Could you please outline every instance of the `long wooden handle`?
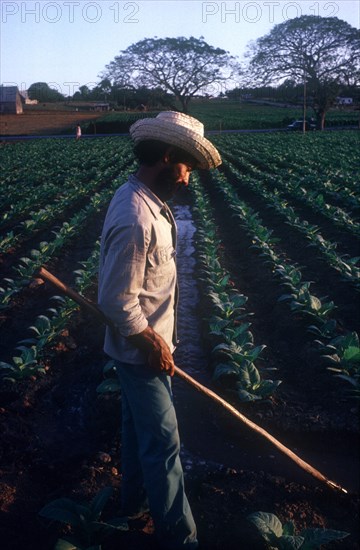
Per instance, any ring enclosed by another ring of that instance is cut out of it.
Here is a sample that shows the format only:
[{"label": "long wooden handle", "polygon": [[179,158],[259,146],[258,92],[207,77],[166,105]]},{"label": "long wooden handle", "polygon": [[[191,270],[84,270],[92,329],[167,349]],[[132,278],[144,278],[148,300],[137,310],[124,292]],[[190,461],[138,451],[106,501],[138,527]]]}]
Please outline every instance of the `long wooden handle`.
[{"label": "long wooden handle", "polygon": [[347,490],[342,487],[338,484],[330,480],[320,472],[302,459],[264,429],[249,419],[241,413],[233,406],[210,389],[205,387],[179,368],[175,366],[175,371],[178,376],[193,386],[200,392],[206,395],[224,407],[234,416],[251,429],[265,438],[269,441],[279,450],[293,461],[304,470],[319,480],[326,483],[331,488],[347,493]]},{"label": "long wooden handle", "polygon": [[[176,375],[202,393],[221,405],[234,416],[251,429],[265,438],[269,441],[280,451],[291,459],[300,467],[314,477],[327,485],[329,487],[347,494],[347,490],[342,487],[338,484],[330,480],[319,471],[303,460],[269,433],[241,413],[229,403],[214,392],[197,381],[177,366],[175,366],[175,371]],[[74,290],[66,285],[42,266],[38,273],[40,277],[52,283],[65,294],[98,318],[102,322],[114,328],[114,324],[101,311],[97,305],[83,297]]]},{"label": "long wooden handle", "polygon": [[82,296],[77,292],[68,286],[47,270],[43,267],[41,267],[38,272],[38,274],[41,278],[50,282],[65,294],[82,307],[87,310],[94,315],[103,323],[108,325],[112,324],[111,322],[95,304],[91,301],[87,299]]}]

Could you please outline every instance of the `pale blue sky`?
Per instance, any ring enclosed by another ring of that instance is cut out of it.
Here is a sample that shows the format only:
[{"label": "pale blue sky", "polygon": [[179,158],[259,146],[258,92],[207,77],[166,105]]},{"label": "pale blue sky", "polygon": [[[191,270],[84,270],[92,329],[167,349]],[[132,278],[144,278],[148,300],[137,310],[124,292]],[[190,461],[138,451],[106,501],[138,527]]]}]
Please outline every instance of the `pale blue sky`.
[{"label": "pale blue sky", "polygon": [[137,0],[133,1],[101,0],[94,1],[82,0],[8,1],[1,0],[1,35],[0,84],[15,84],[21,89],[27,89],[33,82],[45,81],[65,95],[73,94],[79,86],[85,84],[91,87],[100,80],[99,75],[121,50],[144,38],[155,37],[202,36],[211,46],[223,48],[241,59],[249,42],[269,32],[274,25],[294,17],[307,14],[316,14],[324,17],[335,16],[359,28],[360,0],[244,0],[231,2],[194,0]]}]

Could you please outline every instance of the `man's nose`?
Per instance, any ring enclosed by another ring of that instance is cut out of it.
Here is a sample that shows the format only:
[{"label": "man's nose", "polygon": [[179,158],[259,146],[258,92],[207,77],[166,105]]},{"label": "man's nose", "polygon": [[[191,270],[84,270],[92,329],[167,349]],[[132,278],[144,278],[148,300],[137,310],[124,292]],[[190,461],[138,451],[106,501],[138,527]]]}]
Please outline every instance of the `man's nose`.
[{"label": "man's nose", "polygon": [[182,179],[182,183],[186,186],[188,186],[190,178],[190,173],[186,173]]}]

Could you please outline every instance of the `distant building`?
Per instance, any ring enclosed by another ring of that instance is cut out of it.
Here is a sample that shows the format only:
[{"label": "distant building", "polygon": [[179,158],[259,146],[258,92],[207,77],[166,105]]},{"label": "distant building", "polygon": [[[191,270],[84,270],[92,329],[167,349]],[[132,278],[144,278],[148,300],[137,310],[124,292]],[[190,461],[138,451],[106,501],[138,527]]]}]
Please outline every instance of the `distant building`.
[{"label": "distant building", "polygon": [[30,99],[28,95],[28,91],[26,90],[20,90],[20,94],[23,102],[27,105],[34,105],[38,104],[38,100],[36,99]]},{"label": "distant building", "polygon": [[96,103],[90,107],[90,110],[99,111],[99,112],[104,111],[108,111],[110,110],[110,106],[109,103]]},{"label": "distant building", "polygon": [[0,113],[5,114],[23,114],[23,105],[21,96],[19,91],[16,86],[0,86]]},{"label": "distant building", "polygon": [[95,102],[77,101],[73,101],[75,102],[70,102],[69,105],[70,105],[78,111],[97,111],[95,112],[109,111],[110,109],[110,104],[106,102]]},{"label": "distant building", "polygon": [[337,104],[340,105],[352,105],[353,103],[353,98],[347,97],[337,97]]}]

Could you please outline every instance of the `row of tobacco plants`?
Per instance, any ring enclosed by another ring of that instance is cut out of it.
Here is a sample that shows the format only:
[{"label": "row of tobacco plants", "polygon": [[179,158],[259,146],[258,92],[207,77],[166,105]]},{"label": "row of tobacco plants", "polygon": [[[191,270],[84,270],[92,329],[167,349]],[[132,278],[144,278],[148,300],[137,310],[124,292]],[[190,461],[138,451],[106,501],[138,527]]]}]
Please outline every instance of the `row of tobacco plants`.
[{"label": "row of tobacco plants", "polygon": [[[279,300],[289,303],[289,313],[309,320],[308,331],[317,337],[316,342],[322,358],[328,362],[328,369],[351,386],[350,397],[360,397],[360,356],[359,337],[356,331],[344,329],[336,318],[337,306],[335,302],[323,296],[318,296],[312,289],[312,282],[304,279],[301,267],[284,254],[278,239],[263,222],[259,214],[241,196],[244,189],[250,190],[287,225],[304,237],[310,248],[315,249],[330,270],[336,270],[340,280],[349,285],[357,299],[360,288],[359,257],[336,251],[342,244],[323,237],[320,226],[311,223],[305,218],[301,207],[305,204],[311,213],[330,219],[332,224],[350,237],[357,239],[360,233],[359,213],[360,205],[356,184],[355,160],[350,147],[356,147],[357,134],[346,134],[348,142],[338,136],[329,135],[321,141],[316,137],[311,143],[295,139],[296,147],[289,147],[281,136],[246,136],[246,140],[237,136],[229,136],[218,139],[225,161],[222,171],[211,175],[210,185],[216,189],[223,204],[227,205],[229,214],[248,235],[266,265],[288,292],[279,294]],[[336,168],[330,161],[327,147],[338,148]],[[259,142],[262,142],[261,155],[257,156],[254,150],[259,149]],[[316,158],[316,165],[308,156]]]},{"label": "row of tobacco plants", "polygon": [[230,275],[222,265],[219,252],[221,242],[217,235],[217,228],[213,218],[213,211],[197,177],[193,176],[191,190],[194,200],[193,210],[197,229],[197,256],[199,263],[201,290],[208,314],[205,320],[207,325],[206,332],[211,351],[213,374],[214,381],[220,381],[242,401],[253,401],[266,398],[274,392],[281,382],[280,380],[274,381],[263,377],[264,372],[258,369],[255,363],[260,357],[265,345],[255,345],[253,335],[250,329],[251,312],[246,310],[247,297],[235,289]]},{"label": "row of tobacco plants", "polygon": [[[110,139],[105,141],[93,141],[79,144],[49,140],[3,148],[4,162],[3,180],[0,192],[4,200],[0,225],[8,230],[0,238],[0,249],[11,276],[4,277],[0,289],[0,311],[4,318],[16,308],[28,288],[37,286],[33,283],[41,266],[55,261],[80,238],[89,219],[105,210],[116,189],[134,169],[134,160],[130,155],[130,143],[125,139]],[[50,347],[67,327],[72,316],[79,308],[71,299],[60,296],[54,296],[50,307],[42,314],[36,317],[28,328],[30,335],[19,340],[12,358],[0,362],[1,375],[5,379],[13,382],[46,373],[46,358],[50,352]],[[81,267],[74,272],[75,277],[74,286],[84,295],[96,277],[99,255],[99,242],[95,241],[90,255],[79,262]],[[34,156],[37,161],[37,170],[26,177]],[[49,236],[47,241],[41,239],[44,229]],[[19,194],[21,188],[29,192]],[[30,197],[36,198],[31,203]],[[12,162],[15,169],[11,170]]]}]

